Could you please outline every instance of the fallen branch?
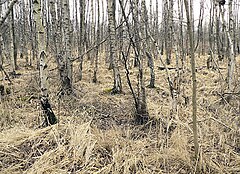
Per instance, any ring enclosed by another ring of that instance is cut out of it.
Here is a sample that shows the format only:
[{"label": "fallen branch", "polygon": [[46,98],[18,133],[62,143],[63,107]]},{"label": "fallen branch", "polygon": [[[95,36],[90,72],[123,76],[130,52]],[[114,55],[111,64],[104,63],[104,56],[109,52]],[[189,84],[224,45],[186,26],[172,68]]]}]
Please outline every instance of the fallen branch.
[{"label": "fallen branch", "polygon": [[[201,70],[207,68],[207,66],[199,66],[201,67],[196,67],[196,71],[199,70]],[[162,66],[164,67],[161,66],[158,66],[158,70],[165,70],[166,67]],[[168,70],[173,70],[177,69],[177,67],[167,67]],[[217,68],[221,70],[225,69],[227,69],[223,67],[219,67]],[[179,68],[180,71],[182,68]]]},{"label": "fallen branch", "polygon": [[235,92],[237,93],[231,92],[227,92],[222,94],[223,96],[226,95],[240,95],[240,92]]},{"label": "fallen branch", "polygon": [[[158,70],[165,70],[167,68],[165,67],[158,66]],[[173,70],[177,69],[177,67],[167,67],[168,70]],[[183,68],[178,68],[181,70]]]}]

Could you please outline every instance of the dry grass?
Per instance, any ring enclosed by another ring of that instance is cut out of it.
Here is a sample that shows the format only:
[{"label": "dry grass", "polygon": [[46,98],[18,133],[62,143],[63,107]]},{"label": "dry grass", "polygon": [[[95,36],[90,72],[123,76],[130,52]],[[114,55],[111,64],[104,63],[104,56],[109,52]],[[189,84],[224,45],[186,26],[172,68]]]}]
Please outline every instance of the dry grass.
[{"label": "dry grass", "polygon": [[[156,70],[156,88],[152,89],[147,88],[147,97],[148,107],[151,118],[150,122],[145,125],[135,125],[133,121],[133,100],[125,79],[124,69],[121,71],[123,80],[124,94],[112,96],[107,92],[112,86],[112,74],[107,69],[107,65],[101,64],[99,68],[97,85],[92,83],[93,68],[91,62],[85,62],[84,67],[83,80],[74,83],[74,87],[77,97],[67,98],[59,101],[56,95],[60,87],[56,70],[51,71],[49,82],[50,99],[53,109],[60,120],[59,124],[45,128],[39,128],[41,120],[38,99],[40,90],[38,84],[38,71],[25,67],[21,61],[19,72],[23,75],[12,80],[14,84],[8,86],[12,93],[8,95],[1,101],[0,110],[0,173],[6,174],[13,173],[41,174],[46,173],[123,173],[127,174],[132,173],[150,174],[155,173],[196,173],[196,165],[194,160],[191,109],[191,84],[190,69],[185,71],[178,100],[178,110],[177,115],[179,119],[174,120],[175,129],[166,132],[170,115],[171,101],[164,71]],[[199,161],[201,173],[240,173],[240,168],[240,95],[234,95],[229,99],[226,95],[220,96],[226,89],[224,79],[215,71],[202,68],[197,71],[198,87],[198,126],[200,149],[200,156]],[[239,65],[236,72],[236,92],[240,92]],[[202,67],[205,63],[205,57],[197,58],[197,66]],[[136,84],[135,74],[137,70],[131,69],[132,84]],[[149,70],[146,68],[146,86],[149,80]],[[49,63],[49,69],[55,68],[55,63]],[[219,67],[226,67],[226,62],[221,62]],[[226,77],[226,69],[221,69],[221,73]],[[171,70],[172,78],[175,72]],[[188,97],[190,102],[185,103]],[[155,65],[159,65],[158,60]],[[7,86],[7,82],[2,82]]]}]

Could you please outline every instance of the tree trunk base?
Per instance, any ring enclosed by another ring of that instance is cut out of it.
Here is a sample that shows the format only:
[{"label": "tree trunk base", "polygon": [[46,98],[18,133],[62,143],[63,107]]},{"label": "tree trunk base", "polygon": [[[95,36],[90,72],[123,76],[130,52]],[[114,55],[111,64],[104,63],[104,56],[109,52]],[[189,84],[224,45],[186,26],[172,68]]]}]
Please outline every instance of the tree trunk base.
[{"label": "tree trunk base", "polygon": [[113,95],[120,94],[122,93],[122,91],[117,89],[118,88],[113,88],[111,91],[112,96]]},{"label": "tree trunk base", "polygon": [[40,101],[41,101],[41,105],[43,110],[44,119],[42,125],[43,127],[47,127],[47,126],[56,124],[58,122],[56,117],[47,98],[46,97],[42,97]]},{"label": "tree trunk base", "polygon": [[149,120],[149,116],[148,112],[141,111],[137,111],[135,115],[135,120],[136,124],[141,125],[146,124]]}]

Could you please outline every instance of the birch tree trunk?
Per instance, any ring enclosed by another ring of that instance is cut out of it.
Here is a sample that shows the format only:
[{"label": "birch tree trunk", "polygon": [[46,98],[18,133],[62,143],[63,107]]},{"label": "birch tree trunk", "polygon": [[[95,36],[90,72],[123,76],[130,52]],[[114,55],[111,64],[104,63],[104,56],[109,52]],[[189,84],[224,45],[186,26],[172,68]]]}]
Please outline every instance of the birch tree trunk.
[{"label": "birch tree trunk", "polygon": [[79,56],[82,56],[80,57],[79,70],[79,80],[82,80],[83,63],[83,56],[80,55],[83,53],[85,45],[84,46],[84,42],[85,36],[84,38],[85,28],[85,0],[80,0],[79,3],[80,19],[80,25],[79,34],[80,36],[79,43],[80,41],[79,46]]},{"label": "birch tree trunk", "polygon": [[164,30],[163,28],[164,32],[164,45],[166,57],[166,62],[169,60],[167,60],[168,58],[168,53],[169,55],[168,50],[168,31],[169,27],[168,20],[169,22],[168,17],[168,2],[169,1],[165,0],[162,2],[164,3],[163,6],[163,22],[164,28],[163,26]]},{"label": "birch tree trunk", "polygon": [[20,27],[19,31],[20,41],[20,47],[19,51],[20,57],[22,60],[25,56],[26,64],[27,65],[29,64],[28,59],[28,57],[26,47],[26,32],[27,34],[26,29],[26,12],[25,1],[21,1],[23,2],[20,2]]},{"label": "birch tree trunk", "polygon": [[197,36],[197,42],[195,47],[195,51],[194,49],[195,53],[198,49],[198,55],[200,58],[201,50],[197,48],[201,47],[200,46],[200,42],[202,42],[203,38],[203,23],[204,7],[204,1],[202,0],[200,2],[200,8],[199,17]]},{"label": "birch tree trunk", "polygon": [[5,14],[4,12],[0,19],[0,26],[2,26],[2,25],[8,16],[11,12],[13,8],[14,4],[19,0],[11,0],[8,5],[7,10],[6,9]]},{"label": "birch tree trunk", "polygon": [[[3,43],[2,32],[0,32],[0,72],[2,70],[3,60],[3,52],[2,54],[3,48]],[[0,19],[2,15],[2,6],[0,6]],[[2,26],[0,24],[0,30],[2,30]]]},{"label": "birch tree trunk", "polygon": [[50,6],[50,2],[51,1],[47,0],[44,5],[45,5],[44,11],[44,15],[45,17],[43,22],[46,27],[45,26],[46,30],[46,51],[49,52],[49,47],[51,38],[50,34],[51,36],[51,31],[50,16],[50,8],[49,10]]},{"label": "birch tree trunk", "polygon": [[12,8],[11,11],[11,28],[12,36],[12,40],[13,54],[11,64],[12,62],[12,74],[14,75],[16,74],[17,64],[17,46],[15,32],[15,28],[14,13],[14,8]]},{"label": "birch tree trunk", "polygon": [[137,123],[142,124],[146,123],[148,121],[149,117],[149,115],[147,107],[146,97],[145,82],[143,66],[143,59],[141,51],[141,40],[140,35],[141,29],[139,21],[139,15],[138,10],[139,0],[133,0],[132,5],[131,3],[133,10],[133,22],[135,43],[135,47],[136,51],[135,55],[138,62],[138,107],[136,113],[136,119]]},{"label": "birch tree trunk", "polygon": [[229,32],[227,32],[227,35],[230,49],[229,50],[228,67],[228,88],[232,93],[233,91],[233,79],[235,66],[235,62],[234,45],[234,27],[233,10],[233,0],[229,0]]},{"label": "birch tree trunk", "polygon": [[34,3],[34,17],[36,25],[37,36],[37,40],[39,44],[39,50],[40,56],[39,54],[40,60],[40,64],[39,68],[40,74],[40,81],[41,93],[41,97],[40,99],[43,112],[44,119],[42,125],[42,126],[46,127],[47,126],[52,125],[57,123],[57,119],[52,109],[48,99],[47,79],[47,67],[45,59],[46,59],[45,46],[46,48],[45,41],[45,32],[43,24],[42,26],[41,13],[41,0],[35,0]]},{"label": "birch tree trunk", "polygon": [[169,65],[171,63],[172,45],[173,45],[172,40],[173,22],[173,0],[165,0],[164,3],[164,16],[165,30],[165,41],[166,57],[166,63]]},{"label": "birch tree trunk", "polygon": [[[99,3],[100,4],[99,0],[97,0],[97,22],[96,20],[95,24],[97,28],[96,35],[96,43],[99,43],[100,41],[100,7]],[[99,46],[97,46],[95,52],[94,68],[93,81],[95,83],[97,82],[97,78],[98,66],[98,61],[99,57],[98,59],[99,53]]]},{"label": "birch tree trunk", "polygon": [[31,0],[28,2],[30,2],[29,4],[30,10],[29,8],[30,14],[29,12],[30,28],[30,33],[31,31],[30,35],[31,49],[31,53],[29,63],[30,67],[32,65],[32,61],[36,59],[37,55],[36,57],[37,53],[36,44],[36,33],[38,33],[34,30],[36,29],[34,20],[33,19],[34,12],[33,8],[33,4]]},{"label": "birch tree trunk", "polygon": [[108,1],[107,5],[108,13],[108,18],[109,32],[110,38],[109,36],[110,54],[110,59],[112,62],[113,71],[114,83],[112,91],[113,94],[117,94],[122,92],[122,88],[121,79],[120,75],[118,62],[116,53],[116,32],[115,27],[116,29],[115,9],[115,0],[111,1]]},{"label": "birch tree trunk", "polygon": [[221,50],[220,35],[220,12],[219,12],[217,7],[217,3],[216,2],[215,10],[215,14],[216,30],[216,44],[217,50],[218,60],[222,60],[223,59],[221,51],[222,49]]},{"label": "birch tree trunk", "polygon": [[57,1],[53,0],[51,0],[49,1],[50,5],[49,10],[50,10],[51,20],[51,29],[53,45],[53,51],[55,55],[55,58],[57,58],[58,51],[57,46],[57,38],[56,38],[57,36],[56,31],[57,33],[56,18],[56,13],[55,2]]},{"label": "birch tree trunk", "polygon": [[215,13],[214,8],[214,2],[212,1],[211,0],[210,16],[209,24],[208,28],[209,40],[209,49],[208,51],[210,56],[209,57],[207,62],[207,66],[210,68],[209,64],[210,66],[209,62],[212,62],[214,54],[213,56],[214,52],[215,54],[214,46],[215,42],[214,44],[214,33],[213,35],[214,31],[214,11]]},{"label": "birch tree trunk", "polygon": [[67,0],[63,0],[61,11],[62,15],[61,13],[62,22],[61,22],[63,26],[62,27],[61,34],[62,32],[62,41],[63,45],[62,50],[62,56],[61,53],[58,57],[59,71],[60,72],[61,86],[62,88],[60,92],[60,95],[68,95],[73,94],[72,83],[72,69],[71,50],[71,42],[70,37],[71,31],[70,16],[69,1]]},{"label": "birch tree trunk", "polygon": [[3,64],[3,55],[2,50],[3,52],[2,43],[3,41],[1,33],[0,34],[0,71],[2,71],[3,66],[2,68]]},{"label": "birch tree trunk", "polygon": [[186,13],[187,19],[187,30],[189,37],[190,46],[190,50],[191,56],[190,54],[191,60],[192,80],[192,107],[193,125],[194,143],[195,153],[195,157],[197,161],[199,154],[198,134],[197,131],[197,105],[196,101],[197,95],[197,85],[196,76],[195,59],[194,50],[193,33],[193,25],[191,17],[189,8],[189,4],[188,0],[184,0]]},{"label": "birch tree trunk", "polygon": [[155,80],[154,63],[153,58],[151,53],[150,52],[150,44],[148,31],[149,29],[149,24],[148,15],[147,11],[146,4],[145,0],[142,0],[141,9],[142,9],[141,12],[142,23],[141,25],[143,29],[143,34],[146,39],[146,42],[143,42],[143,46],[144,46],[143,50],[147,50],[145,52],[148,59],[148,63],[150,70],[150,82],[149,86],[150,88],[154,88],[155,86]]}]

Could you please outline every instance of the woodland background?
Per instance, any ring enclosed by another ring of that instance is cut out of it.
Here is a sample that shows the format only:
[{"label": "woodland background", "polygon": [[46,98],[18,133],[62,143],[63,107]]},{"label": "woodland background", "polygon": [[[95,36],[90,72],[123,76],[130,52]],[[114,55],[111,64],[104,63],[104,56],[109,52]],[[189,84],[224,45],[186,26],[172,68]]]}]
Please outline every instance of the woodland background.
[{"label": "woodland background", "polygon": [[[239,64],[240,45],[239,0],[213,0],[209,1],[177,0],[148,1],[142,0],[116,0],[110,1],[98,0],[0,0],[0,7],[0,136],[0,173],[145,173],[240,173],[240,87]],[[200,12],[194,12],[197,8]]]}]

